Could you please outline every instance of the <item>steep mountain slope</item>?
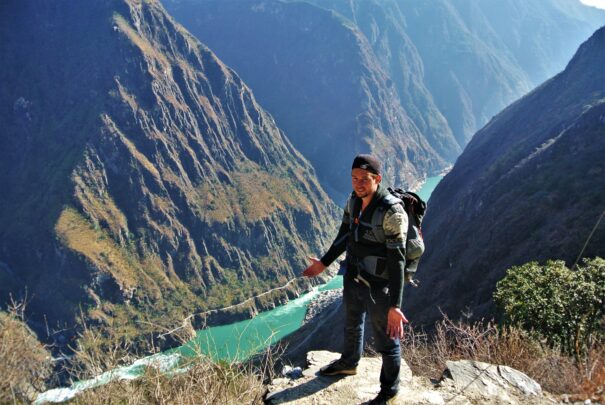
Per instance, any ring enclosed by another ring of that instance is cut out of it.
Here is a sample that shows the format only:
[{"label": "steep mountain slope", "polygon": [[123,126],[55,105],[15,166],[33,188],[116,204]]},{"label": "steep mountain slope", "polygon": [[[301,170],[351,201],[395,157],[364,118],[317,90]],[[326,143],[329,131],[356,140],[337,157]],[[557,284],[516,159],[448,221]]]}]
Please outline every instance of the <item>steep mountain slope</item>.
[{"label": "steep mountain slope", "polygon": [[[580,43],[605,21],[605,13],[570,0],[494,1],[475,0],[423,2],[411,0],[305,0],[317,7],[338,14],[332,18],[295,0],[286,2],[270,1],[164,0],[169,11],[193,33],[204,41],[242,75],[316,169],[325,167],[316,150],[304,145],[325,143],[317,137],[329,123],[343,122],[356,111],[350,104],[356,88],[359,93],[365,93],[366,80],[354,80],[338,87],[339,81],[356,72],[359,64],[359,52],[345,53],[347,38],[337,36],[338,18],[354,33],[348,39],[369,45],[370,51],[361,52],[369,58],[361,65],[373,65],[385,74],[389,91],[438,156],[447,162],[453,162],[474,133],[504,107],[562,69]],[[423,170],[426,164],[415,155],[411,162]],[[355,144],[357,137],[348,135],[347,141]],[[318,78],[322,85],[313,84],[312,76]],[[312,111],[311,119],[301,113]],[[325,120],[316,121],[318,116],[326,116]],[[331,180],[322,178],[324,184]]]},{"label": "steep mountain slope", "polygon": [[[430,117],[439,117],[434,113],[427,114],[435,107],[446,119],[460,146],[464,147],[472,135],[494,115],[507,105],[563,68],[579,44],[601,25],[605,23],[605,13],[585,6],[576,1],[555,0],[543,1],[525,1],[517,0],[495,1],[475,0],[423,2],[404,0],[365,1],[317,0],[317,4],[337,11],[355,23],[372,43],[375,54],[379,57],[396,84],[405,83],[397,80],[397,76],[408,75],[414,87],[397,86],[401,99],[412,98],[411,102],[402,102],[407,111],[414,111],[415,104]],[[425,94],[424,87],[431,97],[425,102],[419,95]],[[428,128],[419,126],[428,137],[432,131]]]},{"label": "steep mountain slope", "polygon": [[605,23],[605,11],[583,5],[580,1],[558,0],[541,1],[537,0],[464,0],[451,2],[470,31],[489,46],[500,51],[506,51],[529,78],[534,87],[563,70],[581,42],[585,41],[593,32]]},{"label": "steep mountain slope", "polygon": [[[432,194],[430,210],[426,217],[425,233],[428,249],[422,260],[420,274],[421,288],[409,292],[406,304],[410,316],[416,321],[429,323],[439,316],[438,307],[453,316],[459,316],[461,311],[469,310],[477,317],[488,315],[493,311],[491,296],[497,281],[503,277],[506,268],[532,260],[563,259],[573,264],[599,217],[605,209],[605,70],[605,27],[600,29],[582,45],[564,71],[506,109],[476,134],[454,167]],[[586,248],[583,256],[605,255],[605,223],[600,224]]]},{"label": "steep mountain slope", "polygon": [[306,262],[306,253],[321,250],[335,215],[334,207],[320,187],[312,169],[278,129],[273,119],[257,104],[249,88],[209,50],[175,23],[156,1],[112,0],[97,2],[3,2],[0,8],[0,58],[5,62],[0,72],[0,114],[4,126],[0,135],[0,239],[0,296],[3,303],[10,293],[18,296],[27,290],[31,320],[71,323],[81,309],[89,322],[110,323],[133,333],[144,333],[148,322],[167,324],[184,315],[237,302],[293,279]]},{"label": "steep mountain slope", "polygon": [[433,98],[425,83],[425,69],[419,53],[415,45],[406,32],[405,21],[405,15],[395,2],[373,0],[353,1],[331,0],[315,1],[317,6],[333,10],[350,20],[364,34],[372,48],[376,60],[392,81],[394,89],[402,105],[414,123],[425,137],[430,145],[448,162],[453,162],[462,150],[455,138],[445,118],[434,102]]},{"label": "steep mountain slope", "polygon": [[460,146],[464,147],[477,129],[481,127],[490,117],[521,95],[525,94],[532,87],[524,72],[506,54],[482,41],[481,34],[475,35],[458,13],[452,1],[424,2],[404,1],[397,5],[406,11],[406,30],[417,48],[425,67],[425,81],[439,109],[446,118]]},{"label": "steep mountain slope", "polygon": [[195,35],[207,44],[248,82],[261,102],[275,117],[293,143],[313,164],[322,182],[337,200],[349,192],[350,158],[360,151],[371,151],[385,159],[388,183],[410,184],[445,167],[452,156],[448,148],[456,143],[451,139],[447,147],[434,148],[421,133],[402,107],[391,79],[379,64],[367,39],[353,24],[332,12],[304,2],[258,1],[167,1],[167,6],[172,15]]}]

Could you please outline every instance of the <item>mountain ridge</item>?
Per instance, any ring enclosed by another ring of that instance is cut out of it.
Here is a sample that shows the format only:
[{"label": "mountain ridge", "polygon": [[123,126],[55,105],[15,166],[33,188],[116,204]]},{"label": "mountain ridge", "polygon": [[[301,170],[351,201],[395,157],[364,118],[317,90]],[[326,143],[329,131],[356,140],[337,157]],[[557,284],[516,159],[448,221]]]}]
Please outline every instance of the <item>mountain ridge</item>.
[{"label": "mountain ridge", "polygon": [[246,79],[262,102],[271,112],[294,144],[312,163],[322,183],[334,198],[340,201],[348,194],[349,159],[359,152],[373,152],[384,160],[386,180],[395,184],[412,184],[447,167],[447,162],[427,141],[407,114],[395,94],[392,81],[381,66],[376,63],[372,48],[363,34],[350,22],[338,14],[310,3],[270,1],[254,2],[179,2],[165,2],[170,12],[195,35],[202,39]]},{"label": "mountain ridge", "polygon": [[[1,138],[0,186],[12,191],[0,199],[0,257],[3,300],[11,293],[19,296],[27,285],[32,323],[43,329],[44,316],[53,327],[58,322],[71,327],[80,307],[87,322],[110,326],[125,333],[145,333],[146,324],[172,324],[192,313],[244,301],[248,293],[262,292],[293,280],[308,251],[320,250],[327,237],[324,228],[335,218],[335,208],[315,178],[315,172],[256,101],[249,88],[205,46],[174,22],[157,1],[143,2],[113,0],[88,7],[46,2],[35,7],[17,2],[3,6],[3,42],[3,60],[13,59],[23,70],[7,69],[0,77],[11,84],[0,95],[8,129]],[[254,304],[266,308],[311,287],[301,279],[289,288]],[[18,24],[25,19],[38,21],[33,29]],[[260,309],[246,307],[243,317]],[[131,321],[138,320],[139,331],[132,330]],[[38,58],[46,53],[49,57],[42,66]]]},{"label": "mountain ridge", "polygon": [[[605,148],[602,135],[605,128],[604,77],[600,67],[605,61],[605,26],[595,32],[579,49],[565,70],[507,108],[477,133],[452,170],[437,187],[431,198],[431,212],[426,216],[425,233],[428,248],[419,273],[422,283],[431,287],[411,291],[406,306],[422,324],[441,317],[437,305],[449,316],[456,317],[468,310],[477,318],[495,314],[491,294],[507,268],[533,260],[562,259],[571,265],[575,262],[603,209],[603,159]],[[597,228],[584,253],[584,257],[603,256],[603,226]],[[468,288],[469,283],[477,283],[472,290]]]}]

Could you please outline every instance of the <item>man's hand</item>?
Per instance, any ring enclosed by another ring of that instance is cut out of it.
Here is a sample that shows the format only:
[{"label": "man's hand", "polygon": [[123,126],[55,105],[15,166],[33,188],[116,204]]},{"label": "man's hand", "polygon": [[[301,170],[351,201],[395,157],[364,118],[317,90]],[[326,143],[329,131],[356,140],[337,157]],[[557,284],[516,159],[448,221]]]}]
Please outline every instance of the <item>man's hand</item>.
[{"label": "man's hand", "polygon": [[404,337],[404,333],[403,324],[407,324],[408,320],[399,308],[395,307],[390,307],[388,313],[387,328],[386,332],[389,337],[393,339],[400,339]]},{"label": "man's hand", "polygon": [[309,267],[304,270],[302,274],[307,277],[312,277],[317,275],[324,271],[326,267],[319,259],[309,257],[312,263]]}]

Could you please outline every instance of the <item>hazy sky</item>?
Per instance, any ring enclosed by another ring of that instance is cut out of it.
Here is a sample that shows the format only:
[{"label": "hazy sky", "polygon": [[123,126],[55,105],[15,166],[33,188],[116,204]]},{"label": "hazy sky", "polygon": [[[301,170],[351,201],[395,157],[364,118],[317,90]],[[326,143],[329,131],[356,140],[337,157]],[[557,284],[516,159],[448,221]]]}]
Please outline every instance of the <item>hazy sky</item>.
[{"label": "hazy sky", "polygon": [[605,9],[605,0],[579,0],[583,3],[587,5],[597,7],[603,9]]}]

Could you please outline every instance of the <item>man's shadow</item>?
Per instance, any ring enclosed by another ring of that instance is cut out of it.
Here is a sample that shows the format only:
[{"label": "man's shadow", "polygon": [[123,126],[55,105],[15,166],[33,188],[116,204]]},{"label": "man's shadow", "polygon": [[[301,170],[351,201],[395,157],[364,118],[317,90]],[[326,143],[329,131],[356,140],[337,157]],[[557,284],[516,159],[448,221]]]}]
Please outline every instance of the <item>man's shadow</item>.
[{"label": "man's shadow", "polygon": [[346,375],[328,376],[323,376],[316,372],[314,378],[302,384],[280,391],[274,395],[265,399],[265,404],[279,404],[288,401],[292,401],[304,398],[312,395],[322,390],[335,383],[341,379],[347,377]]}]

